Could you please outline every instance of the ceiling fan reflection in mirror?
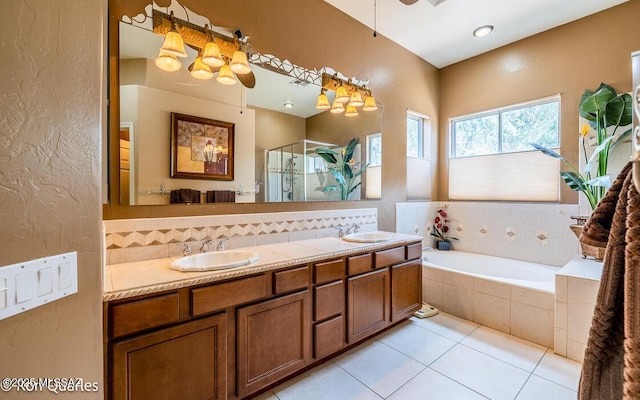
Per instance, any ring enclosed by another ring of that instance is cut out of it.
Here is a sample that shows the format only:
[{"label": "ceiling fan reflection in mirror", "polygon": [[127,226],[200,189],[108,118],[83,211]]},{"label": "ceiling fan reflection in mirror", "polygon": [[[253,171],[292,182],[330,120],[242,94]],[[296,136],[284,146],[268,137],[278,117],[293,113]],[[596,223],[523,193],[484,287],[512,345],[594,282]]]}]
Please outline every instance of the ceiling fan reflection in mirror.
[{"label": "ceiling fan reflection in mirror", "polygon": [[[434,6],[436,6],[440,4],[446,0],[426,0]],[[400,0],[403,4],[408,5],[410,5],[414,4],[419,0]]]}]

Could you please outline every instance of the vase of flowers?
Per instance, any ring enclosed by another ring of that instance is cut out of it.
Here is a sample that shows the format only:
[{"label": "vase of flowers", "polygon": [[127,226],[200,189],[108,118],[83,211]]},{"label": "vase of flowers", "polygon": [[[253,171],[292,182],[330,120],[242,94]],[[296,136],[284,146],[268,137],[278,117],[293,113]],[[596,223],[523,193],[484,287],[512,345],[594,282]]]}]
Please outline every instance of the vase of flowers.
[{"label": "vase of flowers", "polygon": [[323,160],[329,164],[328,170],[334,178],[338,185],[327,185],[322,187],[322,192],[336,191],[340,191],[341,195],[341,200],[347,200],[352,192],[358,188],[361,184],[361,174],[368,168],[368,163],[360,169],[360,162],[356,162],[354,155],[354,151],[359,141],[357,138],[353,138],[346,147],[339,151],[327,148],[320,148],[316,149],[316,154],[323,158]]},{"label": "vase of flowers", "polygon": [[[579,132],[585,165],[582,172],[565,158],[556,152],[538,144],[531,145],[548,156],[562,160],[571,170],[559,173],[569,188],[584,194],[592,211],[596,208],[611,184],[611,178],[607,171],[610,152],[631,135],[631,128],[623,129],[632,124],[632,97],[627,93],[619,94],[610,86],[603,83],[594,91],[585,90],[579,104],[579,115],[588,122],[582,125]],[[581,244],[583,256],[592,256],[600,261],[604,255],[604,249]],[[573,232],[579,237],[586,217],[575,217],[577,223],[570,226]]]},{"label": "vase of flowers", "polygon": [[449,235],[450,229],[449,224],[453,221],[449,217],[447,211],[448,205],[444,205],[444,207],[438,209],[431,228],[430,231],[430,235],[436,238],[436,248],[439,250],[452,250],[451,240],[459,240],[454,237]]}]

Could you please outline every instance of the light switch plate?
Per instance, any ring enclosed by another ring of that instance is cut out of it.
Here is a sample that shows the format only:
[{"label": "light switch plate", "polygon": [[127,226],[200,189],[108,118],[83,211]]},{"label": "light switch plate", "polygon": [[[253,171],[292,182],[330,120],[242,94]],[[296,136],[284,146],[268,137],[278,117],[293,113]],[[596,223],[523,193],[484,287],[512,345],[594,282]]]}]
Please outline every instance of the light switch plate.
[{"label": "light switch plate", "polygon": [[59,299],[78,292],[77,273],[77,252],[71,252],[62,254],[0,267],[0,320],[4,319],[22,312]]}]

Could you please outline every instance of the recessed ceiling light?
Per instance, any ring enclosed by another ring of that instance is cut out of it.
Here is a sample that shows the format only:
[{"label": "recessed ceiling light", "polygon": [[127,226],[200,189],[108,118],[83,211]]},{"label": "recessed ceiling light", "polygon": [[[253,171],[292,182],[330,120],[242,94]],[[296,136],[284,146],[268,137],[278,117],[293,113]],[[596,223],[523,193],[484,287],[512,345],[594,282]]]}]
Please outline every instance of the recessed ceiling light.
[{"label": "recessed ceiling light", "polygon": [[492,32],[494,28],[492,25],[486,25],[479,27],[473,31],[473,35],[477,37],[482,37],[486,36]]},{"label": "recessed ceiling light", "polygon": [[285,102],[284,105],[285,108],[293,108],[294,106],[295,105],[291,102]]}]

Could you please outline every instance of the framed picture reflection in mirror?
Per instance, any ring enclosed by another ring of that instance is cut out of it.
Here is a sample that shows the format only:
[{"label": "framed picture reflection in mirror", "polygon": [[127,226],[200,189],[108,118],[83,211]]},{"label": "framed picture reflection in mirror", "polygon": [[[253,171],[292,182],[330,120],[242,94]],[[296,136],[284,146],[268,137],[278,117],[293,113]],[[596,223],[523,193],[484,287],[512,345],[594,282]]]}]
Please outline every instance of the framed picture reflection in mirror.
[{"label": "framed picture reflection in mirror", "polygon": [[171,178],[205,179],[230,181],[234,180],[234,123],[220,121],[177,113],[171,113]]}]

